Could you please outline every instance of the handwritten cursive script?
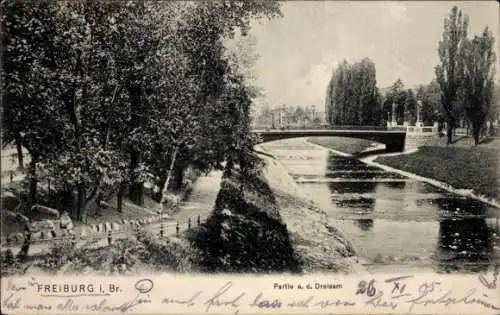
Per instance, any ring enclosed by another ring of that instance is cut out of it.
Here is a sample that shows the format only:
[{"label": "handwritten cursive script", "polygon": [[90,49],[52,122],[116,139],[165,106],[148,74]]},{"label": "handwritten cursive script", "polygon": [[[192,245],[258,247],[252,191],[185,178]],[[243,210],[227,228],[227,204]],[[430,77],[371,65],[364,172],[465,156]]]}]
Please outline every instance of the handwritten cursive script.
[{"label": "handwritten cursive script", "polygon": [[199,291],[197,292],[189,298],[185,299],[181,299],[175,298],[165,297],[162,299],[162,303],[167,304],[176,304],[185,305],[189,307],[193,306],[197,303],[195,303],[198,298],[203,292],[204,291]]},{"label": "handwritten cursive script", "polygon": [[229,297],[229,291],[233,285],[233,282],[230,281],[223,285],[212,297],[207,300],[204,304],[206,306],[205,311],[207,312],[213,307],[227,307],[238,308],[239,306],[238,302],[246,295],[243,292],[233,298]]},{"label": "handwritten cursive script", "polygon": [[420,311],[426,312],[434,306],[447,307],[452,312],[465,307],[498,313],[500,307],[497,301],[496,290],[489,290],[497,286],[498,274],[472,276],[468,282],[457,285],[441,277],[439,281],[420,281],[412,275],[392,277],[386,279],[372,278],[354,283],[344,293],[340,290],[324,292],[299,283],[295,285],[296,289],[285,294],[275,290],[244,291],[233,281],[224,282],[215,290],[193,290],[175,294],[171,291],[164,294],[157,289],[152,278],[142,278],[127,285],[131,295],[116,294],[98,298],[77,296],[44,298],[40,293],[35,300],[30,293],[39,294],[36,288],[46,280],[22,282],[6,279],[1,303],[3,313],[96,313],[132,313],[155,309],[160,310],[168,304],[168,310],[172,312],[188,308],[193,312],[213,312],[229,314],[237,314],[243,311],[248,312],[257,311],[284,312],[301,309],[305,312],[328,311],[334,308],[339,312],[352,307],[366,307],[367,311],[388,313],[404,311],[416,312],[416,308],[428,308]]},{"label": "handwritten cursive script", "polygon": [[499,271],[498,265],[496,265],[495,268],[495,270],[492,276],[492,279],[487,279],[489,278],[487,274],[480,274],[478,277],[479,280],[482,285],[491,290],[497,289],[497,286]]},{"label": "handwritten cursive script", "polygon": [[436,282],[430,283],[425,283],[420,286],[419,291],[420,294],[417,297],[408,299],[406,303],[410,304],[410,313],[415,305],[419,305],[424,306],[441,304],[447,306],[451,305],[464,304],[477,304],[489,309],[496,310],[500,310],[500,308],[497,306],[480,298],[475,295],[477,290],[476,288],[469,289],[465,294],[455,295],[453,291],[450,290],[443,294],[438,294],[437,298],[431,294],[435,292],[436,287],[440,286],[440,283]]}]

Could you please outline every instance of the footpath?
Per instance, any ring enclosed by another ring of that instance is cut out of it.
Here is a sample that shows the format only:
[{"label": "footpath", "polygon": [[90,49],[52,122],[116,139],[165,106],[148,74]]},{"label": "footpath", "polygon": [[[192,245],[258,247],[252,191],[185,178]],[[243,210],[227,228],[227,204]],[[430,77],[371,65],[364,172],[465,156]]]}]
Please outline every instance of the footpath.
[{"label": "footpath", "polygon": [[[76,238],[76,247],[86,246],[94,248],[104,247],[118,239],[123,239],[134,237],[138,231],[144,231],[153,234],[174,237],[179,233],[189,229],[207,218],[214,206],[219,189],[222,175],[222,171],[214,171],[205,176],[203,176],[197,179],[187,200],[181,203],[177,212],[169,215],[159,215],[153,216],[139,220],[122,220],[120,223],[116,222],[106,222],[101,224],[95,225],[80,226],[75,234],[75,238],[71,235],[63,235],[56,240],[45,237],[48,239],[34,241],[30,246],[28,256],[38,255],[49,253],[55,241],[63,240],[69,242]],[[14,255],[18,253],[21,248],[18,241],[16,245],[8,246],[2,240],[2,251],[10,249]]]}]

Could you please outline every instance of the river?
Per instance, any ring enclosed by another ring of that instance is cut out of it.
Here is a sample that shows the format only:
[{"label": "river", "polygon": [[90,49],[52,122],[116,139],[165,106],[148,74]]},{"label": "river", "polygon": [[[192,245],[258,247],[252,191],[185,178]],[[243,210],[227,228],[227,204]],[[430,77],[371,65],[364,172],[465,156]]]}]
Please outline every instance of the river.
[{"label": "river", "polygon": [[354,158],[342,156],[309,143],[304,139],[291,139],[263,144],[264,148],[279,159],[304,192],[314,200],[327,214],[331,225],[336,227],[351,242],[367,269],[373,271],[392,271],[406,269],[416,269],[420,271],[453,272],[479,272],[490,268],[499,261],[498,232],[496,222],[498,209],[471,198],[461,196],[416,180],[366,164]]}]

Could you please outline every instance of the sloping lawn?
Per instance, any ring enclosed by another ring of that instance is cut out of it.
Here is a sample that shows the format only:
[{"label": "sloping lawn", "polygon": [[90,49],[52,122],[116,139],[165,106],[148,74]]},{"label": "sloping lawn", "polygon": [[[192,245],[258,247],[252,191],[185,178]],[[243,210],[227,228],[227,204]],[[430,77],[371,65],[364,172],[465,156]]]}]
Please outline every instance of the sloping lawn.
[{"label": "sloping lawn", "polygon": [[427,146],[421,147],[419,151],[411,154],[394,156],[380,157],[375,160],[376,162],[419,175],[445,182],[454,187],[460,189],[472,189],[477,193],[485,195],[491,198],[500,199],[500,187],[499,183],[500,177],[499,167],[500,147],[488,146],[479,145],[475,147],[453,146],[448,147],[436,146]]},{"label": "sloping lawn", "polygon": [[343,152],[349,154],[355,154],[360,152],[372,146],[374,142],[372,141],[361,139],[342,137],[314,137],[312,138],[308,138],[309,142],[331,149]]}]

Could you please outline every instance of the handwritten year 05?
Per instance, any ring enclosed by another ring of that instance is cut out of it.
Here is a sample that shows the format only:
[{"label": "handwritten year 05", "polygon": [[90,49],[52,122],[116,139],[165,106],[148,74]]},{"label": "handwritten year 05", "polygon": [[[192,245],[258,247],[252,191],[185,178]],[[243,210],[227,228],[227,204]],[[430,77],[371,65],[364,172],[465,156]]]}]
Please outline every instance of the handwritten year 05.
[{"label": "handwritten year 05", "polygon": [[480,274],[478,277],[479,280],[482,285],[491,290],[493,289],[497,289],[497,284],[499,272],[499,268],[497,264],[495,267],[495,269],[493,274],[492,277],[491,277],[486,274]]},{"label": "handwritten year 05", "polygon": [[374,296],[377,290],[376,289],[374,283],[375,285],[375,280],[373,279],[368,282],[364,280],[362,280],[358,283],[358,287],[356,293],[356,295],[366,295],[370,297]]}]

